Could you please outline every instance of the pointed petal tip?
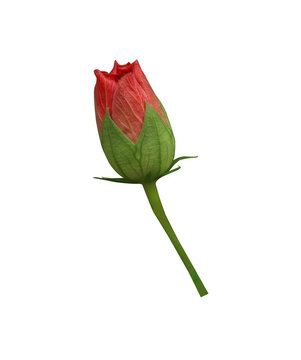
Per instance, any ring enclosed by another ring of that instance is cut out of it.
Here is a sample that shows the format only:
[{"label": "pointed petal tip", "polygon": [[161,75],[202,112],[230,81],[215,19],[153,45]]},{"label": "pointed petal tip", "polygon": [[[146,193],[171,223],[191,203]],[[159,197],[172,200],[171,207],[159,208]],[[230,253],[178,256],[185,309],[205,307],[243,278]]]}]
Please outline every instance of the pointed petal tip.
[{"label": "pointed petal tip", "polygon": [[97,69],[95,69],[94,72],[95,76],[98,77],[100,75],[101,71]]}]

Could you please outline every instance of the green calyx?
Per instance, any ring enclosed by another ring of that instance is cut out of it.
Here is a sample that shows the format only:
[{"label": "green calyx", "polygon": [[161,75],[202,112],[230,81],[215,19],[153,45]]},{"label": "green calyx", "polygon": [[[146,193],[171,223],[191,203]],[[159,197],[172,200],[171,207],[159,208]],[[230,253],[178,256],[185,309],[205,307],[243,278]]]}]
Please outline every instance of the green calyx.
[{"label": "green calyx", "polygon": [[143,127],[136,145],[124,134],[111,118],[108,111],[106,113],[102,123],[102,132],[100,136],[101,143],[105,154],[109,162],[116,172],[123,177],[119,178],[95,177],[97,179],[120,183],[135,184],[146,184],[155,181],[180,169],[180,166],[172,169],[178,161],[191,158],[195,158],[198,156],[184,156],[174,159],[175,147],[175,139],[165,110],[161,104],[162,109],[169,125],[164,122],[160,116],[147,102]]},{"label": "green calyx", "polygon": [[109,162],[116,172],[122,176],[122,179],[115,179],[103,178],[103,180],[130,183],[147,183],[156,180],[165,175],[172,167],[175,150],[175,139],[171,127],[165,123],[158,113],[148,104],[146,103],[145,117],[142,129],[136,145],[121,131],[111,118],[108,111],[106,113],[102,123],[102,129],[100,137],[103,150]]}]

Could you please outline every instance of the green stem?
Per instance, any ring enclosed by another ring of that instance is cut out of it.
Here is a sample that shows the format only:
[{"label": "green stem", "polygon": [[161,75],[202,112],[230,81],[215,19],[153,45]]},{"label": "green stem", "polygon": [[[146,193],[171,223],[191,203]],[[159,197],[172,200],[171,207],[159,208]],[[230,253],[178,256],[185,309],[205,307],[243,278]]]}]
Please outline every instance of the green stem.
[{"label": "green stem", "polygon": [[166,215],[161,202],[155,182],[143,184],[144,189],[150,204],[154,213],[170,239],[176,250],[182,260],[192,279],[201,297],[208,293],[186,253],[179,241]]}]

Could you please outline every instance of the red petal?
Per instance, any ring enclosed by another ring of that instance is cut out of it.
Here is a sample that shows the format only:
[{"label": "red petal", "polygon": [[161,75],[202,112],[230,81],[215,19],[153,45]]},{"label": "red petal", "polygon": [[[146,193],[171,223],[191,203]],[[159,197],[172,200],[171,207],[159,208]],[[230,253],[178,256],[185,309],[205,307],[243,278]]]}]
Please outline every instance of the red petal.
[{"label": "red petal", "polygon": [[143,90],[132,73],[128,73],[119,80],[117,89],[114,96],[112,110],[112,117],[115,122],[124,133],[135,143],[137,141],[141,131],[144,119],[145,107],[145,94]]},{"label": "red petal", "polygon": [[112,108],[113,98],[115,91],[117,87],[117,82],[110,77],[108,73],[96,70],[94,72],[97,78],[97,82],[95,86],[94,97],[95,95],[95,102],[96,116],[98,123],[100,132],[101,130],[101,123],[107,109],[112,113]]},{"label": "red petal", "polygon": [[166,119],[162,110],[158,99],[152,89],[139,65],[137,60],[132,63],[128,63],[124,65],[120,65],[116,60],[114,66],[110,73],[102,71],[95,70],[95,74],[97,78],[97,82],[95,88],[95,103],[96,117],[99,130],[101,132],[101,122],[108,108],[113,120],[126,135],[136,144],[142,128],[145,112],[145,101],[154,108],[166,123]]},{"label": "red petal", "polygon": [[133,74],[134,74],[137,81],[146,94],[145,101],[154,108],[167,124],[167,120],[166,120],[158,99],[151,87],[140,66],[138,61],[136,60],[133,64]]}]

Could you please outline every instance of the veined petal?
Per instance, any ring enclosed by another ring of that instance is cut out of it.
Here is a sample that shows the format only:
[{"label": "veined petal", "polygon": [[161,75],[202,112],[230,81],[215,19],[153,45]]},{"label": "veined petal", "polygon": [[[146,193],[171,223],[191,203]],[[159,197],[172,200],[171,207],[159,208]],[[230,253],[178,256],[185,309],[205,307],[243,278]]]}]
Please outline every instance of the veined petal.
[{"label": "veined petal", "polygon": [[108,73],[97,70],[95,70],[95,74],[97,78],[97,83],[96,83],[94,92],[95,104],[97,124],[100,132],[101,130],[101,123],[103,118],[108,108],[111,114],[112,108],[113,98],[115,91],[117,87],[117,83],[115,79],[111,77]]}]

